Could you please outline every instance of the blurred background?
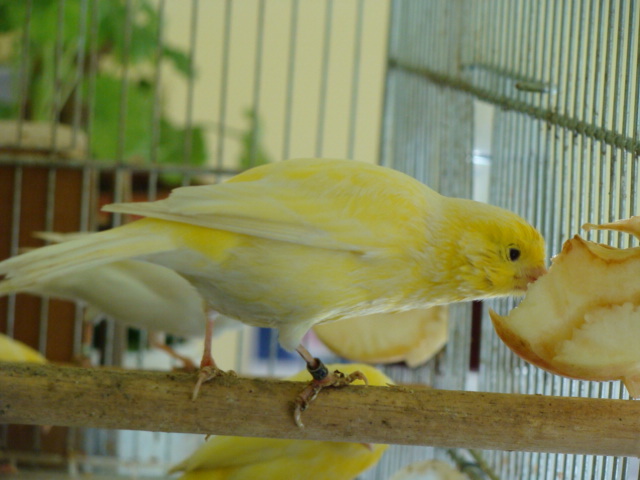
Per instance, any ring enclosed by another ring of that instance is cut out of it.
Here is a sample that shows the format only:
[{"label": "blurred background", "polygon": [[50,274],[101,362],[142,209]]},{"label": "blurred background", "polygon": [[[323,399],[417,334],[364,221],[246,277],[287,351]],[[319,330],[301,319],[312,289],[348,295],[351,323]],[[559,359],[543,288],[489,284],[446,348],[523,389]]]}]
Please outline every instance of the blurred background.
[{"label": "blurred background", "polygon": [[[507,1],[379,0],[0,0],[0,255],[2,259],[44,243],[31,235],[37,231],[96,231],[116,226],[132,219],[99,212],[102,205],[116,201],[159,199],[178,186],[218,182],[255,165],[298,157],[337,157],[378,163],[407,172],[443,194],[485,200],[520,213],[544,232],[550,257],[586,222],[600,223],[636,214],[640,120],[639,6],[628,0]],[[614,398],[629,398],[620,383],[584,383],[553,376],[524,363],[499,342],[486,315],[487,304],[459,304],[448,309],[448,344],[436,354],[411,367],[404,362],[387,364],[383,370],[398,383],[427,383],[440,388]],[[0,459],[27,471],[132,478],[165,478],[168,467],[190,454],[203,440],[202,435],[54,428],[46,434],[36,427],[0,426]],[[91,311],[91,328],[84,327],[85,305],[19,294],[0,300],[0,331],[37,349],[50,361],[158,369],[172,369],[180,363],[148,345],[151,332],[130,329]],[[501,479],[638,479],[636,461],[628,458],[487,451],[479,453]],[[302,368],[302,361],[280,350],[270,330],[249,329],[226,331],[214,339],[214,355],[220,367],[249,375],[287,375]],[[361,475],[361,479],[386,479],[411,462],[435,458],[453,463],[451,452],[433,448],[392,446],[375,468]],[[203,340],[165,335],[169,345],[198,362]],[[344,361],[312,333],[306,339],[311,352],[327,361]],[[626,247],[628,238],[601,231],[593,238]],[[503,313],[514,305],[510,300],[490,305]]]}]

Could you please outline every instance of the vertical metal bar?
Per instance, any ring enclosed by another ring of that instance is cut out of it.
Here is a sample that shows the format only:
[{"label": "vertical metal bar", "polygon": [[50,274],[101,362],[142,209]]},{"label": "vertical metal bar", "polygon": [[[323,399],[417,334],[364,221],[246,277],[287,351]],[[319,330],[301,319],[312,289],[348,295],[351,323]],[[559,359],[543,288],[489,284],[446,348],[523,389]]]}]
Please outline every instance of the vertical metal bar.
[{"label": "vertical metal bar", "polygon": [[[535,199],[533,203],[534,209],[533,218],[537,226],[542,226],[545,213],[543,206],[544,196],[540,194],[544,185],[543,176],[540,172],[544,172],[540,159],[542,147],[541,121],[534,121],[531,127],[535,129],[534,149],[537,161],[532,183],[535,187],[536,192]],[[535,12],[533,12],[533,18],[535,18],[535,25],[533,31],[535,36],[531,48],[533,52],[532,67],[530,74],[532,78],[540,74],[540,79],[544,81],[544,77],[541,74],[541,55],[538,38],[542,36],[542,44],[544,45],[545,36],[541,34],[541,20],[543,17],[542,3],[534,0],[535,8]],[[534,105],[540,107],[543,101],[541,96],[536,96],[533,101]]]},{"label": "vertical metal bar", "polygon": [[115,327],[114,322],[109,319],[104,319],[106,325],[105,332],[105,346],[103,364],[105,366],[115,366],[115,359],[114,350],[110,347],[114,345],[115,339]]},{"label": "vertical metal bar", "polygon": [[[254,71],[253,99],[252,104],[254,119],[254,127],[257,126],[260,120],[260,101],[262,74],[262,68],[265,21],[265,0],[259,0],[258,7],[258,12],[256,30],[255,58]],[[249,156],[250,164],[252,167],[257,159],[257,153],[259,138],[259,128],[253,128],[252,132],[251,147]]]},{"label": "vertical metal bar", "polygon": [[82,113],[83,91],[82,85],[84,78],[84,71],[86,54],[87,34],[87,24],[88,0],[82,0],[80,4],[80,16],[78,28],[78,35],[76,47],[77,51],[76,58],[76,68],[75,77],[72,83],[73,95],[74,95],[73,104],[74,108],[72,121],[73,129],[72,146],[77,145],[78,140],[77,136],[82,124]]},{"label": "vertical metal bar", "polygon": [[230,38],[231,30],[232,7],[233,3],[232,0],[225,0],[224,26],[222,48],[223,53],[220,77],[220,84],[219,97],[220,105],[218,117],[218,129],[217,134],[218,142],[216,156],[216,166],[222,169],[224,158],[224,146],[226,139],[226,117],[228,93],[229,69],[229,62],[231,46]]},{"label": "vertical metal bar", "polygon": [[[137,345],[137,347],[135,350],[135,356],[136,368],[140,369],[144,369],[144,357],[145,351],[149,343],[149,334],[146,329],[138,328],[139,334]],[[166,336],[161,336],[161,341],[166,342]],[[175,359],[171,359],[172,364],[176,365]]]},{"label": "vertical metal bar", "polygon": [[[509,29],[509,25],[507,20],[509,9],[511,3],[504,0],[500,1],[500,8],[498,16],[498,33],[497,42],[495,46],[498,53],[498,63],[496,64],[500,70],[507,64],[508,35]],[[506,96],[510,80],[503,75],[497,74],[498,92],[502,95]]]},{"label": "vertical metal bar", "polygon": [[[159,160],[158,156],[161,137],[161,131],[160,127],[161,119],[161,99],[160,94],[162,82],[162,67],[164,48],[164,35],[166,4],[166,0],[159,0],[157,5],[158,19],[156,41],[156,47],[154,56],[153,95],[153,102],[151,116],[151,140],[149,156],[149,162],[152,164],[157,164]],[[159,176],[157,169],[152,169],[149,173],[147,192],[147,199],[150,201],[157,199],[157,189]]]},{"label": "vertical metal bar", "polygon": [[269,345],[268,352],[267,369],[267,373],[270,377],[276,374],[278,355],[278,333],[276,329],[269,329]]},{"label": "vertical metal bar", "polygon": [[[520,11],[521,2],[509,2],[507,29],[507,41],[504,48],[505,52],[505,62],[504,66],[515,75],[521,75],[517,59],[521,56],[521,41],[522,31],[518,22]],[[514,81],[511,79],[505,83],[507,94],[511,97],[515,97],[519,96],[519,91],[514,88]]]},{"label": "vertical metal bar", "polygon": [[319,101],[317,121],[316,141],[315,152],[317,157],[322,157],[324,138],[324,126],[326,118],[326,109],[329,71],[330,51],[332,32],[333,0],[326,0],[325,5],[325,20],[322,52],[321,82],[319,92]]},{"label": "vertical metal bar", "polygon": [[[195,74],[190,73],[187,80],[187,93],[185,115],[185,130],[183,156],[183,164],[191,164],[193,136],[193,110],[195,83]],[[190,30],[188,52],[189,62],[189,70],[193,73],[194,67],[194,61],[196,53],[199,10],[199,0],[192,0],[191,5],[191,9]],[[188,175],[183,175],[183,184],[188,184]]]},{"label": "vertical metal bar", "polygon": [[[532,131],[532,147],[535,154],[532,164],[532,186],[536,191],[532,205],[532,218],[537,226],[542,226],[546,212],[543,206],[544,197],[541,193],[545,182],[544,166],[546,159],[542,148],[543,144],[540,121],[532,120],[531,125]],[[539,78],[544,81],[542,61],[546,37],[542,29],[541,22],[545,11],[543,2],[533,1],[535,8],[531,8],[531,18],[535,21],[532,31],[531,45],[529,49],[532,53],[532,57],[527,75],[532,78]],[[525,388],[527,393],[533,393],[537,391],[538,383],[538,374],[535,367],[527,366],[525,370]],[[539,454],[527,453],[523,463],[524,477],[531,476],[533,471],[537,469],[537,463],[539,459]],[[531,100],[533,104],[539,107],[543,101],[540,95]]]},{"label": "vertical metal bar", "polygon": [[473,84],[483,88],[487,88],[487,80],[486,71],[479,66],[487,61],[485,57],[491,52],[489,14],[491,6],[489,2],[482,4],[478,2],[471,2],[475,11],[472,11],[469,22],[472,27],[470,34],[472,38],[475,37],[475,40],[470,42],[472,46],[469,57],[462,66],[464,70],[462,70],[471,80]]},{"label": "vertical metal bar", "polygon": [[[562,190],[560,216],[566,223],[560,227],[561,235],[560,242],[575,229],[575,219],[572,214],[575,195],[571,181],[574,172],[571,151],[573,133],[563,128],[562,137],[563,175],[561,180]],[[563,30],[567,32],[568,43],[564,57],[560,58],[560,63],[566,65],[564,69],[564,95],[562,107],[558,106],[558,110],[562,109],[565,115],[570,115],[571,92],[577,83],[574,73],[576,69],[573,65],[574,61],[579,55],[575,54],[574,50],[576,46],[576,27],[575,23],[577,19],[576,2],[572,1],[569,9],[569,2],[564,3],[565,7],[563,14]],[[567,388],[567,380],[563,386]],[[564,39],[563,44],[567,43]]]},{"label": "vertical metal bar", "polygon": [[[586,69],[582,118],[591,123],[595,123],[595,113],[597,97],[595,82],[599,68],[594,68],[592,61]],[[586,53],[587,57],[593,59],[596,55],[598,40],[596,33],[597,11],[597,2],[590,0],[589,9],[589,31],[587,37],[587,42]],[[586,176],[585,181],[585,185],[597,186],[597,169],[596,142],[592,139],[588,139],[589,151],[589,170],[585,169]],[[591,212],[591,217],[588,221],[597,221],[595,206],[597,205],[597,199],[600,191],[596,188],[591,188],[589,195],[585,195],[588,200],[588,206],[585,201],[584,210]],[[586,468],[586,458],[585,460],[585,470]],[[588,70],[591,65],[591,71]],[[582,475],[586,475],[585,471]]]},{"label": "vertical metal bar", "polygon": [[[12,202],[12,216],[10,236],[10,256],[16,256],[19,252],[19,248],[21,209],[21,203],[23,184],[23,169],[21,165],[16,165],[14,172],[13,184],[14,188]],[[16,306],[16,294],[11,294],[8,299],[6,334],[12,338],[14,335]]]},{"label": "vertical metal bar", "polygon": [[[416,16],[429,24],[430,37],[434,39],[434,48],[425,51],[422,61],[436,69],[446,72],[447,41],[446,37],[448,14],[446,9],[447,3],[443,2],[431,3],[417,3],[418,7],[422,6],[424,10],[418,11]],[[442,163],[446,154],[443,148],[443,144],[446,140],[446,132],[443,128],[443,123],[436,120],[443,117],[439,98],[434,96],[432,101],[436,115],[429,118],[431,123],[427,130],[430,134],[430,141],[435,147],[428,161],[431,166],[431,180],[436,190],[446,194],[444,181]],[[417,132],[419,123],[413,123],[412,128]],[[415,46],[419,54],[418,41]],[[429,86],[429,90],[433,90],[434,86]],[[445,25],[444,29],[440,29],[441,25]],[[418,30],[418,38],[422,32]],[[420,88],[419,84],[415,87]]]},{"label": "vertical metal bar", "polygon": [[391,166],[393,146],[395,117],[395,106],[397,102],[397,72],[389,68],[389,61],[395,54],[397,46],[399,34],[399,14],[400,4],[396,1],[392,1],[389,9],[388,28],[387,51],[387,58],[385,66],[385,74],[383,97],[382,120],[380,125],[379,146],[378,150],[379,156],[377,163],[386,166]]},{"label": "vertical metal bar", "polygon": [[[291,154],[291,130],[293,123],[293,96],[295,88],[296,57],[298,25],[299,0],[291,0],[291,15],[289,21],[289,38],[287,70],[287,75],[285,99],[284,131],[282,139],[282,159],[285,160],[289,158]],[[267,362],[267,375],[271,376],[275,374],[278,357],[278,332],[272,328],[269,332],[269,350]]]},{"label": "vertical metal bar", "polygon": [[[615,42],[616,52],[614,77],[616,81],[613,87],[612,131],[625,131],[621,127],[624,107],[621,102],[623,93],[623,80],[628,78],[628,71],[623,71],[623,52],[626,46],[627,33],[624,19],[631,16],[627,10],[627,0],[620,0],[618,5],[617,20],[615,27],[617,38]],[[626,211],[627,201],[626,193],[627,185],[626,153],[622,149],[614,148],[612,153],[617,159],[615,173],[617,183],[611,197],[610,213],[612,218],[618,219],[623,217]],[[618,247],[628,246],[628,235],[618,235]],[[617,468],[618,459],[617,458],[612,470]],[[620,458],[620,462],[627,463],[625,459]],[[613,397],[619,398],[617,394]]]},{"label": "vertical metal bar", "polygon": [[158,16],[158,28],[156,34],[156,45],[154,57],[154,70],[153,83],[154,87],[151,124],[151,142],[149,156],[150,163],[154,164],[158,162],[158,154],[160,139],[161,98],[160,95],[162,75],[162,66],[164,47],[164,36],[165,14],[166,0],[159,0],[157,8]]},{"label": "vertical metal bar", "polygon": [[[52,231],[54,228],[53,224],[55,208],[56,182],[56,168],[50,168],[47,173],[46,209],[45,210],[45,231]],[[38,346],[41,353],[46,356],[47,344],[48,317],[49,303],[49,298],[44,296],[43,295],[40,305],[39,332],[39,341]]]},{"label": "vertical metal bar", "polygon": [[[607,17],[605,13],[606,1],[601,1],[599,5],[597,33],[596,66],[597,69],[594,84],[594,101],[593,103],[597,110],[594,110],[593,119],[593,123],[599,123],[603,126],[606,125],[606,104],[605,96],[606,82],[609,76],[606,65],[607,61],[605,49],[603,42],[605,38],[604,24]],[[597,222],[604,221],[604,216],[606,197],[606,169],[607,147],[604,142],[599,142],[600,150],[600,155],[596,157],[599,168],[596,170],[598,187],[596,190],[598,195],[594,207],[595,216]],[[597,234],[600,242],[604,242],[606,238],[610,237],[608,233],[598,232]]]},{"label": "vertical metal bar", "polygon": [[[603,128],[608,128],[612,125],[611,110],[612,108],[610,83],[615,77],[613,62],[613,50],[616,48],[614,44],[615,22],[615,12],[616,2],[612,2],[608,4],[608,12],[606,12],[606,44],[604,72],[604,83],[602,87],[603,92],[601,124]],[[606,220],[613,220],[615,217],[613,198],[617,188],[617,179],[615,173],[619,163],[617,153],[617,149],[607,145],[602,141],[603,168],[602,173],[602,180],[607,179],[606,186],[609,195],[601,195],[601,212],[607,216]],[[606,2],[602,2],[602,12],[605,16],[604,6]],[[619,235],[613,235],[615,239]],[[601,17],[601,24],[604,23]]]},{"label": "vertical metal bar", "polygon": [[61,106],[61,87],[63,84],[60,71],[63,57],[64,39],[64,24],[65,0],[59,0],[56,33],[56,37],[54,49],[54,56],[53,79],[50,117],[51,127],[51,138],[50,147],[54,153],[57,149],[57,139],[58,125]]},{"label": "vertical metal bar", "polygon": [[[566,17],[561,10],[562,6],[566,6],[566,2],[554,4],[552,27],[552,35],[550,49],[551,55],[548,61],[550,76],[552,84],[559,85],[564,71],[564,62],[565,58],[563,44],[560,39],[561,34],[563,17]],[[550,203],[554,209],[562,209],[563,189],[563,150],[556,139],[556,132],[559,132],[559,127],[552,127],[553,134],[548,139],[549,148],[553,152],[551,156],[554,174],[551,180],[551,192]],[[550,227],[551,244],[553,251],[559,251],[561,240],[561,215],[556,214],[552,216]],[[559,111],[563,95],[559,92],[555,99],[549,100],[549,107]],[[551,379],[553,386],[557,385],[557,376]],[[551,104],[555,100],[555,105]]]},{"label": "vertical metal bar", "polygon": [[[91,141],[95,100],[97,61],[98,8],[96,0],[83,1],[81,16],[81,29],[84,37],[78,47],[78,78],[75,86],[77,94],[75,98],[76,111],[74,113],[74,133],[83,125],[86,132],[86,159],[92,158]],[[89,231],[95,227],[91,225],[92,211],[95,207],[93,191],[97,190],[96,179],[96,171],[89,166],[82,169],[82,186],[80,210],[80,231]],[[74,319],[74,330],[73,349],[75,358],[79,358],[83,353],[84,306],[76,303]],[[71,428],[66,443],[69,452],[83,447],[80,442],[86,441],[87,434],[83,429]],[[82,103],[87,105],[86,119],[83,119]],[[69,469],[73,468],[71,462]],[[83,96],[86,84],[86,91]]]},{"label": "vertical metal bar", "polygon": [[98,40],[99,16],[97,0],[92,0],[90,11],[89,48],[89,71],[87,101],[87,113],[86,130],[88,149],[88,158],[93,159],[93,152],[91,148],[93,137],[93,131],[95,110],[96,92],[96,80],[98,65]]},{"label": "vertical metal bar", "polygon": [[[120,109],[116,155],[116,161],[120,164],[124,163],[125,159],[126,139],[127,113],[128,88],[130,71],[129,58],[129,54],[131,45],[132,27],[132,9],[131,0],[126,0],[125,5],[125,10],[126,14],[124,32],[122,62],[123,70],[122,68],[121,88],[119,102]],[[118,183],[116,180],[116,196],[118,193]],[[113,216],[120,218],[117,214]],[[115,176],[117,181],[119,176]]]},{"label": "vertical metal bar", "polygon": [[[634,29],[636,36],[636,60],[635,83],[636,81],[635,90],[635,120],[633,124],[633,139],[637,142],[640,138],[640,35],[638,32],[638,25],[636,22],[636,28]],[[634,15],[637,22],[638,16],[637,10],[640,8],[637,4],[634,4]],[[634,157],[633,167],[637,169],[638,156],[637,153]],[[633,179],[637,178],[634,174]],[[635,182],[634,184],[634,190],[635,188]]]},{"label": "vertical metal bar", "polygon": [[[584,216],[586,193],[584,190],[585,183],[583,183],[586,166],[582,158],[587,159],[585,147],[585,138],[582,136],[572,143],[572,156],[575,163],[575,172],[574,179],[576,203],[575,210],[575,216],[581,225],[585,220]],[[588,8],[583,4],[576,2],[580,7],[578,10],[579,20],[576,58],[575,81],[578,87],[584,84],[586,75],[586,67],[587,63],[585,60],[587,49],[582,50],[582,45],[586,45],[588,40],[585,39],[586,19]],[[573,100],[573,106],[571,115],[575,118],[581,118],[580,108],[583,104],[584,93],[580,96],[580,89],[576,88]],[[579,142],[580,148],[577,147]]]},{"label": "vertical metal bar", "polygon": [[29,96],[28,87],[31,82],[32,67],[31,63],[30,48],[31,44],[30,39],[31,34],[32,0],[26,0],[25,5],[25,16],[21,41],[21,49],[20,54],[21,56],[19,78],[19,112],[16,126],[17,130],[16,141],[17,145],[21,145],[23,136],[23,123],[27,118],[27,108],[29,100]]},{"label": "vertical metal bar", "polygon": [[[511,154],[508,141],[510,133],[510,125],[508,117],[513,114],[505,112],[495,118],[499,123],[500,150],[497,150],[499,157],[495,170],[497,181],[491,183],[497,189],[498,197],[495,201],[504,206],[509,204],[509,190],[506,186],[509,184],[507,159]],[[508,357],[510,353],[501,342],[498,341],[498,347],[496,351],[496,361],[497,367],[496,371],[500,373],[496,382],[497,390],[504,393],[508,392],[507,383],[507,379],[509,378]],[[506,478],[507,472],[507,463],[509,456],[509,452],[497,452],[497,459],[501,467],[501,475]],[[499,88],[503,90],[506,89],[504,79],[499,79],[500,84]],[[509,302],[504,301],[503,305],[509,305]],[[501,25],[505,17],[502,17]]]},{"label": "vertical metal bar", "polygon": [[[628,30],[633,33],[634,42],[630,43],[629,50],[631,51],[631,45],[634,45],[636,50],[635,67],[635,92],[633,92],[635,106],[634,111],[635,118],[629,121],[629,128],[632,132],[632,137],[636,142],[640,137],[640,33],[639,29],[640,25],[638,11],[640,8],[635,1],[632,5],[632,18],[631,20],[633,27]],[[632,180],[630,183],[630,203],[637,206],[638,200],[638,193],[637,186],[640,179],[638,165],[639,158],[636,152],[631,157],[631,176]],[[633,63],[629,62],[629,71],[631,72]],[[637,478],[640,480],[640,470]]]},{"label": "vertical metal bar", "polygon": [[[545,235],[549,240],[549,248],[555,252],[555,230],[554,226],[555,218],[552,213],[556,207],[555,198],[555,191],[554,174],[557,164],[553,148],[555,144],[554,140],[555,128],[550,127],[544,130],[544,144],[541,145],[546,164],[543,170],[544,194],[544,203],[543,212],[545,213],[543,230]],[[543,50],[541,61],[542,75],[552,84],[556,81],[555,68],[555,52],[557,44],[556,27],[557,16],[555,8],[557,3],[548,1],[545,4],[545,22],[543,42]],[[552,386],[548,374],[541,372],[537,372],[536,379],[536,390],[540,393],[549,394]],[[549,469],[549,455],[543,453],[536,455],[536,470],[547,476]],[[549,96],[546,100],[547,108],[551,108],[553,99]]]},{"label": "vertical metal bar", "polygon": [[[521,186],[512,194],[516,197],[511,200],[517,213],[523,214],[524,203],[523,194],[525,190],[522,188],[521,179],[522,166],[524,156],[522,150],[523,115],[514,112],[509,114],[511,132],[509,140],[509,149],[511,153],[509,161],[509,184]],[[507,358],[508,362],[507,367],[513,373],[507,376],[507,392],[516,392],[520,374],[521,360],[510,351]],[[509,475],[509,478],[519,478],[519,474],[516,461],[518,456],[518,452],[508,453],[509,462],[507,463]],[[512,20],[515,29],[518,27],[516,22],[519,11],[517,7],[513,9],[516,13]],[[520,72],[516,67],[515,55],[509,67],[513,71]],[[514,36],[511,40],[515,47],[517,35],[514,30]]]},{"label": "vertical metal bar", "polygon": [[[615,48],[615,63],[613,92],[612,113],[611,129],[614,131],[620,131],[618,127],[620,123],[620,110],[623,106],[621,103],[621,97],[623,88],[622,83],[624,78],[622,68],[623,52],[625,48],[625,44],[626,32],[624,20],[626,12],[626,0],[619,0],[618,6],[617,21],[613,18],[616,14],[615,9],[615,4],[611,4],[610,20],[615,23],[615,28],[610,28],[610,36],[611,48]],[[617,33],[617,38],[613,46],[613,34]]]},{"label": "vertical metal bar", "polygon": [[[127,136],[126,132],[128,108],[128,91],[130,72],[130,64],[129,53],[131,49],[133,14],[132,0],[125,0],[125,18],[122,63],[122,71],[121,88],[119,102],[119,122],[116,157],[117,166],[114,171],[114,202],[120,202],[124,200],[123,196],[124,192],[130,185],[126,183],[131,181],[130,171],[126,166],[127,157],[125,159]],[[122,356],[126,348],[126,326],[114,324],[113,318],[106,318],[107,330],[109,334],[105,343],[105,357],[111,365],[119,365],[122,360]],[[119,226],[122,222],[122,214],[116,212],[112,217],[112,226]]]},{"label": "vertical metal bar", "polygon": [[349,131],[347,149],[347,158],[354,158],[357,127],[358,95],[359,90],[360,70],[361,63],[360,59],[362,47],[362,37],[364,10],[364,0],[357,0],[356,21],[354,36],[353,65],[353,69],[351,86],[349,124]]},{"label": "vertical metal bar", "polygon": [[[536,197],[526,176],[530,165],[534,161],[529,157],[530,141],[530,127],[533,121],[521,114],[517,114],[515,146],[518,152],[514,157],[519,163],[516,167],[516,176],[514,185],[519,185],[519,205],[517,211],[526,217],[530,219],[531,199]],[[514,38],[512,69],[517,75],[526,75],[531,61],[531,50],[528,46],[531,21],[525,21],[531,18],[529,5],[525,1],[525,5],[518,4],[514,21],[516,38],[520,40],[517,45]],[[510,456],[512,460],[512,478],[526,478],[525,471],[527,458],[529,454],[524,452],[513,452]],[[511,355],[515,382],[510,391],[521,393],[525,382],[524,365],[522,361],[514,355]],[[516,91],[516,97],[524,97],[524,92]],[[530,52],[525,57],[524,52]]]},{"label": "vertical metal bar", "polygon": [[291,0],[290,18],[289,27],[289,38],[286,87],[285,106],[284,129],[282,151],[282,159],[286,159],[290,158],[291,142],[291,135],[293,112],[293,95],[295,88],[295,76],[297,33],[299,0]]}]

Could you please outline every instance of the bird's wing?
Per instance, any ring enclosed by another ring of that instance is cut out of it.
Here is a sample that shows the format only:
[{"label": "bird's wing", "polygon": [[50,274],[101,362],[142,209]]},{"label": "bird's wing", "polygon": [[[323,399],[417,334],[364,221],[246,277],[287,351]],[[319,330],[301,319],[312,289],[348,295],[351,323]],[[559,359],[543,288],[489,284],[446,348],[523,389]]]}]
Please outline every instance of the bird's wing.
[{"label": "bird's wing", "polygon": [[429,195],[438,196],[419,182],[404,174],[361,162],[311,159],[286,161],[254,168],[221,184],[178,188],[166,199],[149,203],[140,202],[107,205],[103,210],[132,214],[195,225],[268,239],[316,247],[366,253],[395,243],[388,239],[399,237],[405,242],[411,237],[408,230],[423,228]]},{"label": "bird's wing", "polygon": [[0,264],[0,275],[5,275],[5,279],[0,284],[0,296],[23,290],[28,290],[53,278],[107,263],[128,259],[136,256],[147,255],[171,250],[176,248],[170,236],[159,235],[154,231],[146,231],[144,224],[139,225],[140,222],[134,222],[115,229],[95,233],[41,248],[4,260]]}]

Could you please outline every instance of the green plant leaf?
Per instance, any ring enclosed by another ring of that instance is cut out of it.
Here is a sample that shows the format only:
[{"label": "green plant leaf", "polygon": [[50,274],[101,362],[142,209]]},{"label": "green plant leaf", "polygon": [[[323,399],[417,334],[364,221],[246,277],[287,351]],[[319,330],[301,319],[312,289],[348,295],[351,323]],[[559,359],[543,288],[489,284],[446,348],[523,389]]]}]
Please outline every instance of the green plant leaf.
[{"label": "green plant leaf", "polygon": [[[96,159],[106,161],[116,161],[119,153],[122,153],[122,160],[126,162],[140,162],[144,159],[148,158],[151,146],[151,122],[154,98],[152,89],[141,82],[130,82],[124,86],[126,93],[123,89],[123,83],[121,79],[107,74],[101,74],[96,77],[96,91],[91,139],[91,150]],[[122,123],[121,103],[120,99],[123,94],[126,95],[126,114]]]},{"label": "green plant leaf", "polygon": [[174,67],[177,71],[186,77],[191,77],[195,75],[195,71],[191,63],[190,57],[182,51],[168,46],[164,46],[162,53],[165,59],[169,61]]}]

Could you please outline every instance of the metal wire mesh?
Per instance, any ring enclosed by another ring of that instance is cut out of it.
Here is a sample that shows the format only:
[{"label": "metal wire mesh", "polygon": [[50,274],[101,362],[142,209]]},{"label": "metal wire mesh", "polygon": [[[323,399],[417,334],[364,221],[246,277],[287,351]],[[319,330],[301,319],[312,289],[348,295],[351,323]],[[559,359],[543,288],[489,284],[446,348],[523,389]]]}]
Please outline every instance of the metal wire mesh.
[{"label": "metal wire mesh", "polygon": [[[547,240],[549,255],[559,252],[563,241],[576,234],[583,222],[604,222],[631,216],[637,207],[638,99],[640,84],[638,76],[638,6],[633,2],[620,1],[514,2],[504,1],[464,2],[399,2],[394,3],[389,77],[414,76],[412,81],[442,88],[438,93],[485,101],[495,106],[491,163],[490,201],[522,214],[540,228]],[[479,386],[480,390],[627,399],[625,390],[619,383],[597,384],[567,380],[546,373],[517,359],[497,338],[487,317],[483,321]],[[518,452],[485,452],[501,478],[631,478],[630,462],[625,458],[541,454]],[[411,117],[421,108],[409,100],[388,107],[385,136],[392,138],[396,130],[420,130]],[[602,233],[595,236],[598,241],[626,247],[629,238]],[[456,157],[448,158],[449,150],[435,162],[463,162],[471,153],[471,144]],[[459,130],[468,120],[461,114],[450,138],[461,138],[467,133]],[[406,86],[395,80],[388,93],[387,104]],[[490,302],[491,307],[503,312],[513,307],[513,302]],[[441,132],[447,130],[447,122],[435,114]],[[433,127],[424,122],[425,136],[431,135]],[[391,147],[383,152],[394,159]],[[407,168],[400,160],[392,165]]]}]

